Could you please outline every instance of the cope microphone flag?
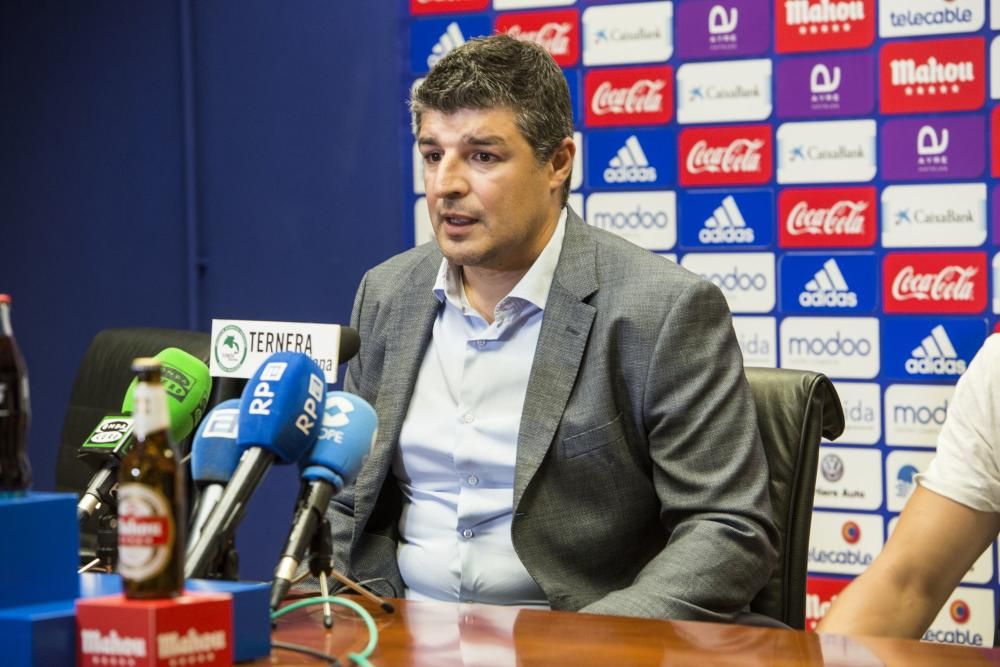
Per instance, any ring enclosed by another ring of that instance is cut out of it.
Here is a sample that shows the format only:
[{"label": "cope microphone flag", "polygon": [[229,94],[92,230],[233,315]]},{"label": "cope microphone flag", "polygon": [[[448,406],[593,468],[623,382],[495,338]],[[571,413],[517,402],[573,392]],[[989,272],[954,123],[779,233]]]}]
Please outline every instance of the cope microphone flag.
[{"label": "cope microphone flag", "polygon": [[281,352],[272,355],[257,370],[244,389],[240,403],[237,444],[243,453],[240,461],[218,503],[208,518],[197,541],[190,543],[185,565],[185,578],[202,577],[207,574],[222,544],[230,537],[246,508],[246,504],[272,463],[295,463],[308,451],[319,435],[320,416],[326,393],[323,371],[305,353]]},{"label": "cope microphone flag", "polygon": [[[78,451],[78,456],[98,469],[79,500],[77,508],[78,522],[83,523],[104,504],[111,501],[111,490],[117,482],[117,472],[120,461],[131,448],[134,441],[132,417],[135,383],[134,378],[125,394],[121,414],[104,417]],[[170,435],[174,442],[179,442],[189,435],[201,418],[211,391],[212,381],[208,367],[200,360],[179,348],[166,348],[155,356],[161,362],[163,384],[168,397],[167,403]]]},{"label": "cope microphone flag", "polygon": [[302,484],[291,529],[275,573],[270,602],[271,609],[276,609],[290,588],[296,572],[333,496],[341,491],[346,484],[353,482],[370,452],[377,434],[377,416],[372,406],[363,399],[350,393],[338,391],[327,394],[318,440],[300,463],[302,469]]}]

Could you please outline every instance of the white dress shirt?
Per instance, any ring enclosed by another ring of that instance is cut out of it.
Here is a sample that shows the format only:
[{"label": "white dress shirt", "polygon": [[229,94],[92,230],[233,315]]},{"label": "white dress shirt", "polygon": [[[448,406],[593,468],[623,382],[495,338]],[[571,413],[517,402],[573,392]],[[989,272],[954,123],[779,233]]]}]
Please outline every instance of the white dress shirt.
[{"label": "white dress shirt", "polygon": [[524,567],[513,548],[511,534],[514,471],[521,414],[547,297],[560,255],[567,215],[564,208],[552,237],[529,270],[496,307],[492,325],[468,304],[460,270],[443,259],[433,291],[442,304],[418,376],[391,468],[404,497],[397,559],[408,598],[527,605],[548,605],[546,597]]}]

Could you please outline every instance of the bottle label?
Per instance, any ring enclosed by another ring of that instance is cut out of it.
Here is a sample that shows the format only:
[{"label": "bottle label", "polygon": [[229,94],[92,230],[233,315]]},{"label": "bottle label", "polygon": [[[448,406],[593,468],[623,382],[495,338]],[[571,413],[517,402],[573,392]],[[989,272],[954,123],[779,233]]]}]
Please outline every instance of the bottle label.
[{"label": "bottle label", "polygon": [[118,494],[118,516],[119,572],[123,578],[135,581],[143,581],[159,575],[169,563],[175,536],[175,526],[169,503],[165,496],[153,487],[137,483],[127,483],[120,486]]},{"label": "bottle label", "polygon": [[166,393],[162,385],[139,382],[136,386],[134,392],[134,407],[133,412],[136,437],[140,441],[144,440],[148,434],[169,428],[169,418],[167,410]]},{"label": "bottle label", "polygon": [[5,376],[0,376],[0,417],[5,417],[11,415],[13,398],[11,388],[11,384]]}]

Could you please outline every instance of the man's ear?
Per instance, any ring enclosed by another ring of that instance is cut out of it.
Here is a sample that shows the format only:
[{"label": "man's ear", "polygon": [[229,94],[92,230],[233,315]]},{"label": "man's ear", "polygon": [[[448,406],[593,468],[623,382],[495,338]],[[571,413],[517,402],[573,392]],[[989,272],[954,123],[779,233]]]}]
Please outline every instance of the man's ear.
[{"label": "man's ear", "polygon": [[569,179],[573,165],[576,149],[573,139],[569,137],[565,137],[555,149],[549,161],[551,169],[550,186],[554,189],[561,189],[564,182]]}]

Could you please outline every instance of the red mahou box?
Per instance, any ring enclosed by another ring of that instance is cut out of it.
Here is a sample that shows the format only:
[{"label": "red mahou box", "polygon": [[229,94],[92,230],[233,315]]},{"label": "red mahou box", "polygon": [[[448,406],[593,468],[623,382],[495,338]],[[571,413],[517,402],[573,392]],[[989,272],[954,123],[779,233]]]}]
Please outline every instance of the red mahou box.
[{"label": "red mahou box", "polygon": [[232,602],[229,594],[185,594],[176,598],[152,600],[128,600],[122,595],[78,600],[76,604],[77,618],[77,664],[83,667],[178,667],[182,665],[233,665]]}]

